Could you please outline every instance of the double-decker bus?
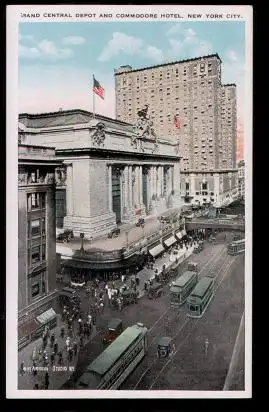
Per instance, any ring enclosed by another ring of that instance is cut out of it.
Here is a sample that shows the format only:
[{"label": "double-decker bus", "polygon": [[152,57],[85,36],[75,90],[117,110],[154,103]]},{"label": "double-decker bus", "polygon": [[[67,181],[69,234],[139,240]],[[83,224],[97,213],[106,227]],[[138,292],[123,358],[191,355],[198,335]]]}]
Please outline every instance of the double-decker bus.
[{"label": "double-decker bus", "polygon": [[148,329],[143,324],[139,323],[127,328],[88,366],[86,370],[78,380],[76,384],[76,389],[100,389],[104,390],[111,389],[117,389],[131,373],[146,354],[147,348],[147,333]]},{"label": "double-decker bus", "polygon": [[186,271],[184,274],[179,277],[173,282],[171,287],[170,290],[170,306],[173,307],[178,307],[185,303],[186,300],[188,296],[191,292],[197,283],[198,279],[198,275],[197,271]]},{"label": "double-decker bus", "polygon": [[239,239],[241,240],[234,241],[229,244],[227,248],[227,251],[229,255],[235,255],[246,252],[245,251],[245,239]]},{"label": "double-decker bus", "polygon": [[203,315],[213,296],[214,290],[214,280],[209,277],[202,277],[199,281],[187,299],[188,317],[199,318]]}]

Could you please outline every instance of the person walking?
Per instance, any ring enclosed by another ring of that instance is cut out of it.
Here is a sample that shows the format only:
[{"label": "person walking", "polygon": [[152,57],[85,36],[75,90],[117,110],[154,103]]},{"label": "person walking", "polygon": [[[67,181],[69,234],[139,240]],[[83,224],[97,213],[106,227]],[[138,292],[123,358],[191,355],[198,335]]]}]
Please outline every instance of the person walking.
[{"label": "person walking", "polygon": [[209,342],[209,341],[207,337],[205,340],[205,354],[206,356],[208,352]]},{"label": "person walking", "polygon": [[45,389],[47,390],[49,386],[49,376],[48,372],[46,372],[45,379]]},{"label": "person walking", "polygon": [[55,362],[55,354],[53,351],[50,356],[51,364],[53,365]]},{"label": "person walking", "polygon": [[63,355],[61,350],[58,354],[58,361],[59,365],[62,365],[63,363]]},{"label": "person walking", "polygon": [[56,339],[54,345],[53,349],[55,353],[58,353],[58,343]]},{"label": "person walking", "polygon": [[25,365],[24,361],[22,361],[20,367],[20,372],[22,376],[25,372],[24,368],[25,370]]},{"label": "person walking", "polygon": [[39,390],[39,385],[37,384],[35,384],[33,388],[35,390]]},{"label": "person walking", "polygon": [[34,376],[38,375],[37,374],[37,369],[36,368],[37,364],[36,366],[36,361],[33,361],[33,366],[32,371]]}]

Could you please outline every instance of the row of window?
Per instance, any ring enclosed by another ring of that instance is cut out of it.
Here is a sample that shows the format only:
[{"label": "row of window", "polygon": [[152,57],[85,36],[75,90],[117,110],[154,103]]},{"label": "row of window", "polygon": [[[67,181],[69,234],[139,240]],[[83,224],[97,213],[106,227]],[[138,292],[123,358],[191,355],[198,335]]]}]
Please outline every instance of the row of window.
[{"label": "row of window", "polygon": [[46,224],[45,217],[37,219],[35,219],[28,221],[28,238],[30,238],[32,236],[45,235],[46,233]]},{"label": "row of window", "polygon": [[46,294],[46,271],[43,271],[30,277],[28,280],[31,296],[32,299],[42,295],[45,294]]},{"label": "row of window", "polygon": [[27,195],[27,211],[29,212],[32,210],[40,209],[44,209],[46,205],[46,193],[44,192],[39,192],[37,193],[32,193]]},{"label": "row of window", "polygon": [[31,266],[41,263],[42,261],[46,261],[46,245],[44,242],[43,244],[32,246],[32,248],[28,248],[28,265]]}]

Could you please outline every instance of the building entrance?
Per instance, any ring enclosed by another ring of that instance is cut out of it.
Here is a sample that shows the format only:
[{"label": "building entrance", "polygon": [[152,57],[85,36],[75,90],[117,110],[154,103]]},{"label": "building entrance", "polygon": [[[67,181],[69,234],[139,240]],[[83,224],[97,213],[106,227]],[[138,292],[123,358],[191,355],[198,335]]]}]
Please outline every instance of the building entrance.
[{"label": "building entrance", "polygon": [[120,176],[117,172],[112,170],[112,207],[113,211],[116,215],[116,221],[117,223],[121,223],[121,191]]},{"label": "building entrance", "polygon": [[63,228],[64,218],[66,215],[66,190],[64,189],[58,189],[57,188],[55,198],[56,196],[56,227],[59,228]]},{"label": "building entrance", "polygon": [[148,197],[147,193],[148,189],[147,184],[147,172],[143,167],[142,172],[142,188],[143,200],[143,204],[145,205],[147,212],[148,210]]}]

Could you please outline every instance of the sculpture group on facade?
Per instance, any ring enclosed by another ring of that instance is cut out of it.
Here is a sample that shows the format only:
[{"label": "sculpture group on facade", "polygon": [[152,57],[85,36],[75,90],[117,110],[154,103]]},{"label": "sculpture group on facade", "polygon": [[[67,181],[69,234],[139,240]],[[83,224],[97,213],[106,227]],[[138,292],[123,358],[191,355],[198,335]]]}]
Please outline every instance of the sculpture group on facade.
[{"label": "sculpture group on facade", "polygon": [[[149,106],[148,103],[145,107],[137,112],[138,118],[136,125],[132,128],[135,134],[132,139],[132,143],[136,148],[137,146],[138,138],[154,140],[155,141],[154,150],[155,151],[157,151],[158,145],[157,140],[157,136],[154,130],[153,126],[153,122],[149,113]],[[142,151],[143,149],[143,144],[141,139],[140,143]]]}]

